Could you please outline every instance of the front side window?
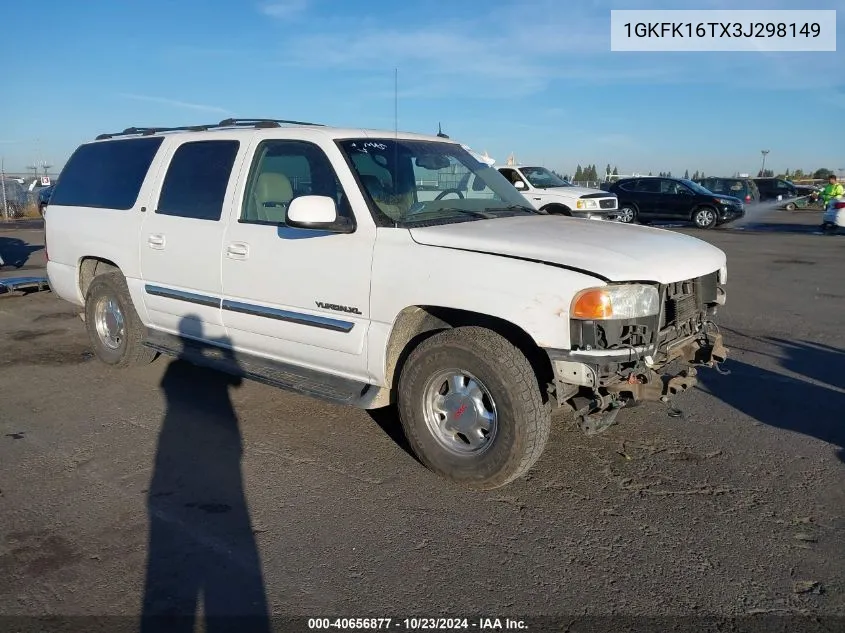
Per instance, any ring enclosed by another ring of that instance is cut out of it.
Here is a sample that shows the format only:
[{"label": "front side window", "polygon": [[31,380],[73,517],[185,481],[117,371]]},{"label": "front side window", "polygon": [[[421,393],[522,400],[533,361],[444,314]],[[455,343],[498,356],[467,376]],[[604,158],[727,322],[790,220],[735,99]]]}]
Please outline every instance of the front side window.
[{"label": "front side window", "polygon": [[708,196],[713,195],[711,191],[692,181],[687,179],[683,179],[679,182],[687,187],[697,194],[702,195]]},{"label": "front side window", "polygon": [[239,149],[239,142],[231,140],[187,142],[179,146],[174,153],[164,180],[156,213],[166,215],[202,220],[218,221],[221,217],[227,189],[235,159]]},{"label": "front side window", "polygon": [[499,169],[500,173],[512,184],[515,186],[519,183],[522,183],[528,189],[528,185],[519,173],[514,169],[501,168],[503,169]]},{"label": "front side window", "polygon": [[685,193],[683,186],[679,183],[675,181],[665,180],[661,180],[661,193],[666,194],[672,195],[676,195]]},{"label": "front side window", "polygon": [[521,167],[522,174],[528,179],[532,186],[539,189],[543,189],[555,187],[568,187],[573,186],[544,167]]},{"label": "front side window", "polygon": [[501,173],[476,159],[459,145],[448,142],[365,138],[338,141],[338,145],[346,157],[374,211],[378,223],[387,226],[409,227],[427,224],[437,224],[537,213]]},{"label": "front side window", "polygon": [[247,183],[240,222],[279,225],[286,223],[286,215],[292,201],[299,196],[314,195],[331,197],[335,202],[340,217],[352,217],[351,208],[329,159],[318,146],[310,142],[283,140],[268,140],[258,146]]}]

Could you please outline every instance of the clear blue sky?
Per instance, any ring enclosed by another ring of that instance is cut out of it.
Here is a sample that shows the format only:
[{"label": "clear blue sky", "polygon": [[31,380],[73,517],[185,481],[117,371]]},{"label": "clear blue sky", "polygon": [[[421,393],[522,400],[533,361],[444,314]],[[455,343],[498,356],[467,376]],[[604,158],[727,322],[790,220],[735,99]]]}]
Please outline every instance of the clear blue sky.
[{"label": "clear blue sky", "polygon": [[[620,172],[701,169],[710,174],[758,170],[761,149],[770,149],[767,165],[775,169],[845,168],[845,133],[845,52],[832,53],[610,53],[610,8],[678,8],[678,3],[661,0],[633,2],[598,0],[415,0],[406,2],[378,0],[242,0],[143,0],[41,0],[32,11],[19,12],[17,25],[5,22],[0,45],[6,82],[0,106],[0,148],[7,170],[19,170],[38,158],[60,166],[77,144],[101,133],[135,125],[178,125],[216,121],[228,116],[290,118],[340,125],[394,128],[394,68],[399,68],[399,128],[434,134],[440,121],[446,133],[503,162],[512,151],[522,162],[539,162],[571,174],[577,164],[618,165]],[[800,8],[804,3],[777,0],[749,1],[698,2],[694,8]],[[817,0],[812,9],[842,8],[841,0]],[[845,11],[838,12],[838,31],[844,32]]]}]

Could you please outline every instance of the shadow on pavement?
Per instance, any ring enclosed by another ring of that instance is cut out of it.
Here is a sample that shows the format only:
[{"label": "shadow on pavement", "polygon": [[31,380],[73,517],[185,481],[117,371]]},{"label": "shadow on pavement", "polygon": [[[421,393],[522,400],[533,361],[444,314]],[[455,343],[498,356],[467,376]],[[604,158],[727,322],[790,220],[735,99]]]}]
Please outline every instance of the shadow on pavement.
[{"label": "shadow on pavement", "polygon": [[378,409],[366,410],[371,418],[387,436],[397,444],[397,446],[418,462],[420,461],[411,448],[400,422],[398,408],[394,405]]},{"label": "shadow on pavement", "polygon": [[43,249],[43,245],[32,245],[20,239],[0,236],[0,266],[9,267],[21,268],[26,265],[31,254]]},{"label": "shadow on pavement", "polygon": [[779,357],[781,366],[790,371],[823,384],[815,384],[768,370],[738,360],[729,360],[724,367],[732,372],[725,376],[715,372],[699,372],[699,381],[710,393],[727,404],[766,425],[799,433],[824,441],[836,447],[839,459],[845,463],[845,394],[840,390],[845,389],[845,350],[815,343],[768,338],[762,340],[777,345],[782,353]]},{"label": "shadow on pavement", "polygon": [[[141,631],[195,631],[198,609],[204,611],[204,629],[210,633],[217,631],[271,631],[261,565],[244,491],[241,468],[242,442],[238,421],[228,391],[241,385],[241,379],[224,373],[202,369],[179,357],[169,364],[161,383],[167,407],[160,433],[152,478],[148,493],[149,545]],[[199,322],[194,317],[183,319],[180,329],[183,336],[198,337],[203,334]]]},{"label": "shadow on pavement", "polygon": [[818,221],[811,224],[768,222],[755,222],[751,221],[746,223],[732,225],[727,223],[724,228],[728,230],[751,232],[766,232],[789,233],[814,234],[821,231],[821,215],[819,214]]}]

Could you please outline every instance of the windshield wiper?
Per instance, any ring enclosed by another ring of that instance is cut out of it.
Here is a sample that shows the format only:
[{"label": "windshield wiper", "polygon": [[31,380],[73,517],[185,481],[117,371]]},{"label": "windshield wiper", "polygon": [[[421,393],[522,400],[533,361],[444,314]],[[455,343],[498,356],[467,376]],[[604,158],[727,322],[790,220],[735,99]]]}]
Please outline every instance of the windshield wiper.
[{"label": "windshield wiper", "polygon": [[491,219],[497,217],[496,215],[492,215],[488,213],[481,211],[464,209],[458,208],[453,208],[445,207],[443,208],[438,208],[437,211],[456,212],[467,215],[484,219]]},{"label": "windshield wiper", "polygon": [[533,214],[544,214],[544,213],[532,207],[523,205],[509,205],[501,207],[488,207],[489,210],[495,210],[521,211]]}]

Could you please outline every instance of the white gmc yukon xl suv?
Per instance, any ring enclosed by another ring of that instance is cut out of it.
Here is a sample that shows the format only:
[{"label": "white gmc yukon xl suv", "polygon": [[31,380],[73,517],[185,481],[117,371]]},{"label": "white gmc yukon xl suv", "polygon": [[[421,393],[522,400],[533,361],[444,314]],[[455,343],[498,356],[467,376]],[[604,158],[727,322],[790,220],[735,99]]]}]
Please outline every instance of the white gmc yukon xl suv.
[{"label": "white gmc yukon xl suv", "polygon": [[[49,283],[56,295],[81,307],[95,356],[114,367],[148,363],[162,353],[319,398],[370,409],[396,404],[409,445],[428,468],[449,480],[474,489],[495,489],[524,474],[540,456],[549,435],[552,410],[565,407],[588,434],[607,428],[625,404],[665,399],[695,384],[696,366],[715,367],[727,355],[711,316],[725,299],[726,255],[699,239],[659,229],[552,215],[532,208],[506,178],[453,141],[413,134],[334,128],[288,121],[231,119],[212,125],[187,128],[131,128],[79,146],[64,168],[45,214]],[[683,369],[670,377],[668,365]]]}]

